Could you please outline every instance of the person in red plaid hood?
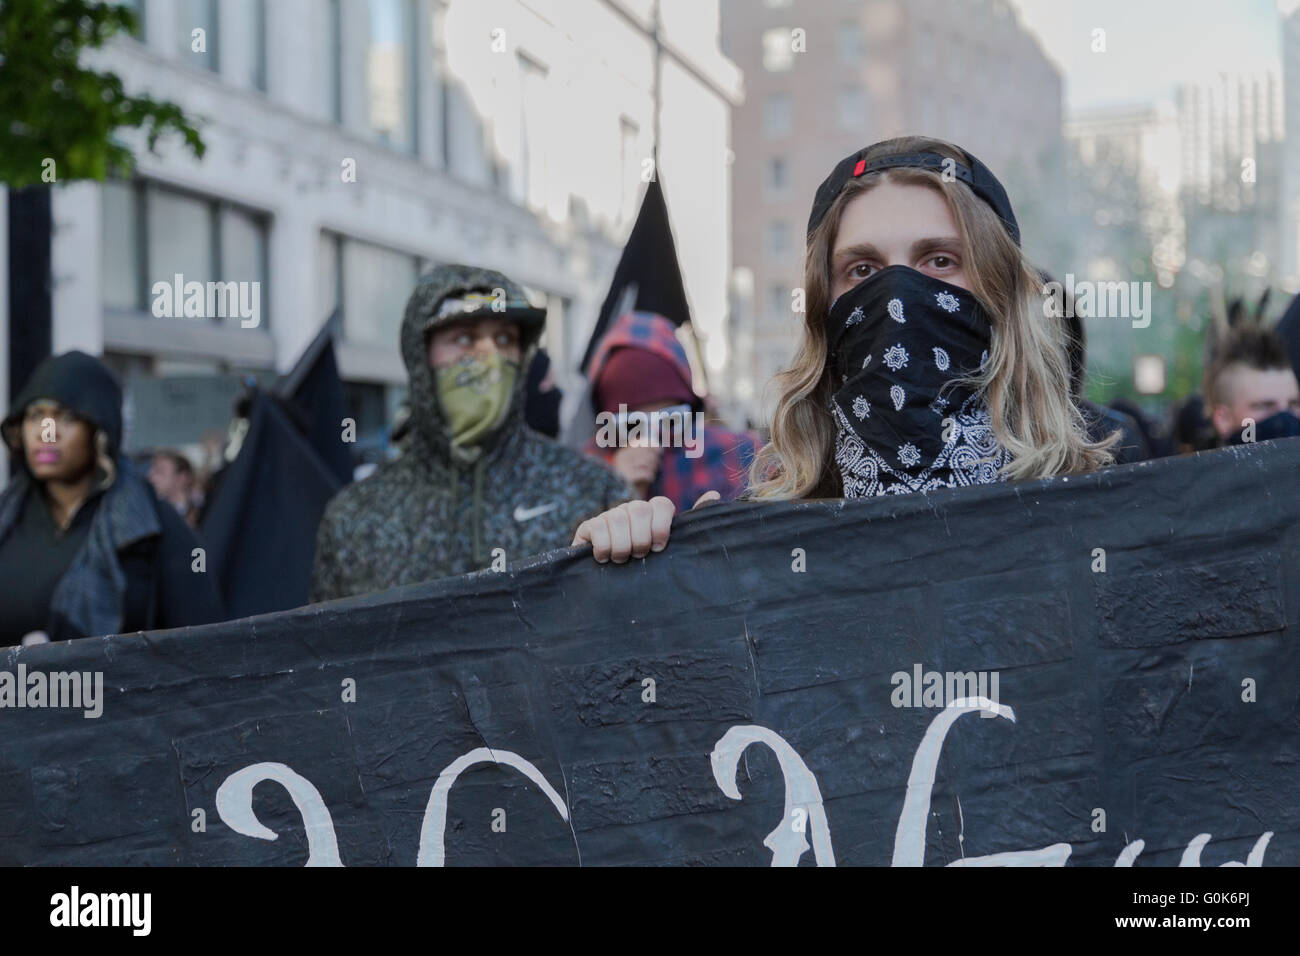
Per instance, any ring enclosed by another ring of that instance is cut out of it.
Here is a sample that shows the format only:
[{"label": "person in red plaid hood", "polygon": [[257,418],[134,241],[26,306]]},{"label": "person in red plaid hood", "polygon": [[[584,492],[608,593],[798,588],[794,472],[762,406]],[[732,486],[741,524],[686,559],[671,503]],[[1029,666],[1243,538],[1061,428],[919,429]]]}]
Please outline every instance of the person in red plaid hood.
[{"label": "person in red plaid hood", "polygon": [[[619,318],[602,340],[592,361],[589,374],[598,429],[584,450],[614,467],[644,500],[656,496],[668,497],[680,511],[690,508],[706,491],[718,491],[722,500],[734,500],[744,491],[749,467],[760,444],[756,435],[703,424],[704,401],[691,389],[691,373],[685,350],[675,336],[673,323],[658,314],[631,311]],[[645,427],[639,429],[637,412]]]}]

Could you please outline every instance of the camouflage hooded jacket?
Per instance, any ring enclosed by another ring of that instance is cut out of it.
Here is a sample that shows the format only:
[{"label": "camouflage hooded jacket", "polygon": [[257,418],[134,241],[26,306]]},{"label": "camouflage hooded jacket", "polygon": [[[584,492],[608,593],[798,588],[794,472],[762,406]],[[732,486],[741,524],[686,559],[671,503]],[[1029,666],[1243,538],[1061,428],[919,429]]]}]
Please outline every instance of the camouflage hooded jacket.
[{"label": "camouflage hooded jacket", "polygon": [[[318,532],[311,598],[313,603],[491,567],[495,549],[502,549],[507,564],[569,544],[578,523],[631,497],[622,479],[610,469],[527,428],[523,415],[524,375],[518,376],[503,423],[480,444],[477,459],[467,463],[454,456],[432,369],[428,366],[426,342],[439,306],[448,295],[502,288],[511,302],[525,298],[522,289],[495,271],[455,265],[439,267],[421,279],[408,301],[401,330],[400,351],[408,372],[411,431],[401,458],[381,466],[373,475],[340,491],[328,504]],[[525,363],[538,333],[525,331],[520,341]]]}]

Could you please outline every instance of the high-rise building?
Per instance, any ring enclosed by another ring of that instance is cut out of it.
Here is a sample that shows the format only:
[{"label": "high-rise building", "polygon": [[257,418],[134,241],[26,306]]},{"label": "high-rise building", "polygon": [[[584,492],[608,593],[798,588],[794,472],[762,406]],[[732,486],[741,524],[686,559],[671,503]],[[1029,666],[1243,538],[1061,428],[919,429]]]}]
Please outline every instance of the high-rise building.
[{"label": "high-rise building", "polygon": [[[54,191],[53,338],[55,351],[77,348],[101,355],[126,379],[136,448],[223,420],[240,374],[284,372],[331,314],[338,315],[339,359],[359,433],[382,434],[404,392],[406,374],[396,347],[404,303],[419,273],[441,262],[464,262],[497,268],[526,285],[549,313],[546,337],[558,383],[576,398],[576,369],[643,191],[655,145],[698,334],[708,344],[724,335],[731,268],[728,152],[731,108],[741,95],[740,72],[718,49],[718,0],[136,0],[143,26],[138,36],[116,38],[93,57],[94,66],[118,73],[127,89],[174,101],[202,122],[207,155],[196,161],[173,140],[151,155],[140,137],[130,137],[139,162],[130,179],[58,186]],[[159,293],[180,274],[187,281],[256,283],[260,321],[160,314]],[[726,391],[726,355],[714,345],[710,381]],[[183,375],[208,384],[182,390]]]},{"label": "high-rise building", "polygon": [[[1066,119],[1067,172],[1064,196],[1065,228],[1072,248],[1065,270],[1075,281],[1148,283],[1153,296],[1161,296],[1174,285],[1186,259],[1186,232],[1180,199],[1183,165],[1177,110],[1169,101],[1150,105],[1084,110],[1072,114]],[[1128,319],[1084,316],[1089,368],[1107,378],[1131,367],[1134,354],[1157,350],[1156,339],[1167,332],[1158,320],[1153,330],[1135,333]]]},{"label": "high-rise building", "polygon": [[791,361],[801,316],[792,312],[792,291],[803,285],[804,229],[815,188],[839,159],[871,142],[906,134],[923,134],[954,141],[984,161],[1005,184],[1022,223],[1026,251],[1045,266],[1059,265],[1065,249],[1058,226],[1063,175],[1061,82],[1059,73],[1004,0],[978,0],[958,4],[936,0],[870,0],[849,3],[812,0],[722,0],[722,50],[745,71],[746,99],[734,116],[733,233],[735,264],[744,273],[737,286],[753,290],[747,313],[753,329],[734,336],[738,346],[733,369],[738,393],[757,399],[771,376]]},{"label": "high-rise building", "polygon": [[1280,280],[1285,284],[1294,271],[1286,266],[1281,226],[1285,218],[1283,191],[1285,154],[1282,85],[1274,73],[1255,75],[1220,75],[1211,82],[1181,85],[1178,92],[1178,116],[1182,153],[1182,208],[1186,222],[1188,259],[1225,272],[1233,294],[1241,294],[1243,281],[1259,285]]},{"label": "high-rise building", "polygon": [[1151,282],[1153,320],[1149,329],[1135,331],[1124,324],[1101,318],[1088,323],[1089,363],[1112,377],[1130,366],[1136,354],[1161,353],[1174,362],[1180,330],[1198,332],[1206,318],[1202,294],[1254,297],[1283,277],[1279,223],[1282,217],[1283,127],[1281,84],[1266,72],[1257,76],[1221,74],[1210,81],[1180,84],[1174,103],[1163,99],[1150,105],[1080,111],[1066,121],[1068,233],[1075,248],[1071,268],[1078,280]]},{"label": "high-rise building", "polygon": [[1092,109],[1071,114],[1066,120],[1067,168],[1065,202],[1072,252],[1068,267],[1096,281],[1130,278],[1130,274],[1170,287],[1185,258],[1185,231],[1179,203],[1185,157],[1176,108],[1166,102],[1144,106]]},{"label": "high-rise building", "polygon": [[[1291,292],[1300,291],[1300,156],[1294,148],[1282,151],[1282,193],[1279,203],[1279,218],[1280,272],[1284,286]],[[1279,0],[1278,6],[1282,19],[1282,50],[1284,130],[1293,138],[1300,136],[1300,5],[1293,0]]]},{"label": "high-rise building", "polygon": [[1258,181],[1257,170],[1260,147],[1280,141],[1284,135],[1284,116],[1281,85],[1273,73],[1254,76],[1222,74],[1212,82],[1180,85],[1178,92],[1178,116],[1182,143],[1183,183],[1190,199],[1232,213],[1255,204]]}]

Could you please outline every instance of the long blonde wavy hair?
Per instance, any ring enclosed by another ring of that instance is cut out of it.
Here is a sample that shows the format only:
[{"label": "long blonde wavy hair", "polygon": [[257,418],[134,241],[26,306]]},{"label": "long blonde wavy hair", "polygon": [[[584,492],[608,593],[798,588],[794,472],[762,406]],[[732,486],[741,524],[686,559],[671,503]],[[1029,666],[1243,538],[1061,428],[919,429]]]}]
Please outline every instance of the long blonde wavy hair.
[{"label": "long blonde wavy hair", "polygon": [[[771,441],[759,451],[751,467],[749,497],[760,501],[842,496],[841,478],[833,462],[836,431],[829,408],[836,385],[828,361],[826,318],[832,303],[831,256],[843,211],[852,200],[882,182],[934,188],[948,203],[960,238],[970,290],[990,317],[992,326],[990,356],[984,372],[961,381],[982,393],[995,436],[1011,458],[1001,474],[1013,480],[1091,471],[1114,462],[1108,448],[1120,439],[1116,433],[1099,442],[1090,441],[1082,414],[1071,399],[1066,323],[1044,315],[1041,277],[1009,235],[996,213],[961,181],[944,182],[938,172],[898,166],[849,180],[808,240],[805,267],[805,312],[801,342],[792,364],[772,381],[780,393],[771,425]],[[932,151],[968,164],[966,153],[949,143],[915,135],[878,143],[865,154],[866,161],[890,155]]]}]

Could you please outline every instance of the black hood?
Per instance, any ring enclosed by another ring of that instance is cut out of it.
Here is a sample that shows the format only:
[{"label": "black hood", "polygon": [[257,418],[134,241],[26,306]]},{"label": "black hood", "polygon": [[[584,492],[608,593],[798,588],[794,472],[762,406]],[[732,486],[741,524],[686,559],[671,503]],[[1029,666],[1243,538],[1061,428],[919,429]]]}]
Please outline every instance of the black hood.
[{"label": "black hood", "polygon": [[2,426],[5,442],[20,461],[26,462],[22,453],[21,422],[27,407],[37,400],[51,399],[107,434],[111,457],[117,458],[122,442],[122,390],[115,376],[99,359],[79,351],[71,351],[61,355],[48,357],[34,371],[15,400]]}]

